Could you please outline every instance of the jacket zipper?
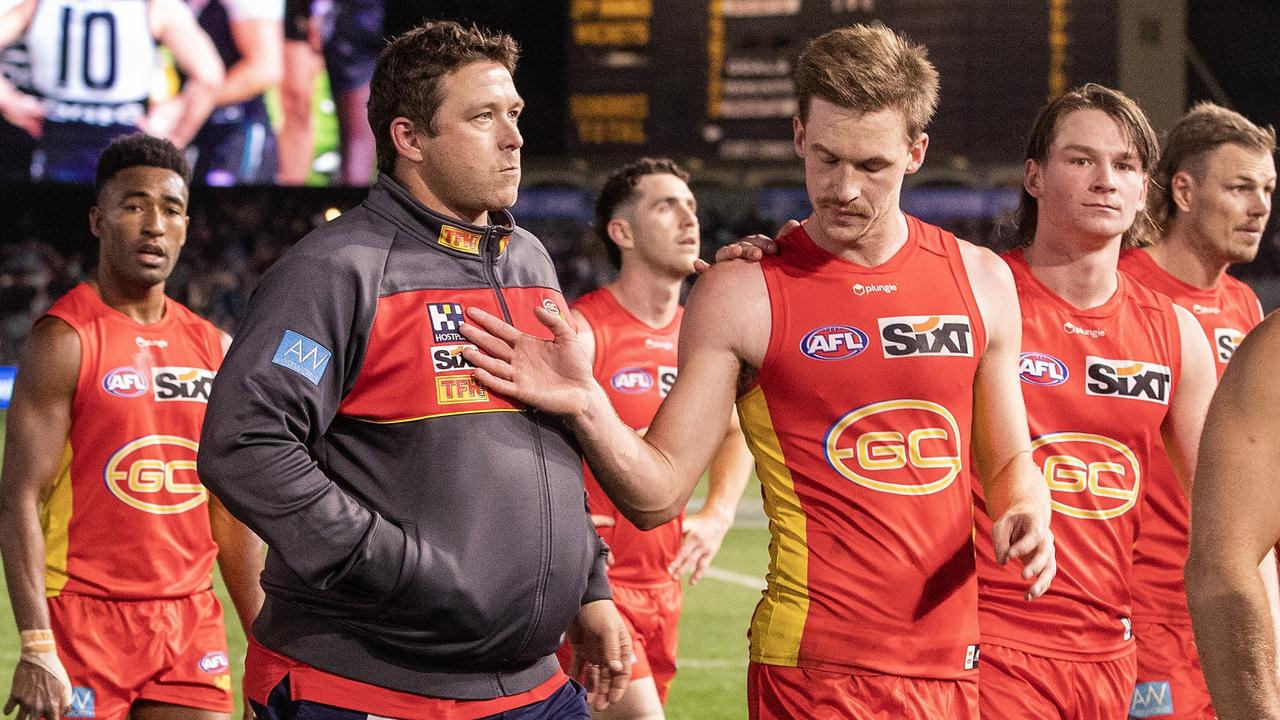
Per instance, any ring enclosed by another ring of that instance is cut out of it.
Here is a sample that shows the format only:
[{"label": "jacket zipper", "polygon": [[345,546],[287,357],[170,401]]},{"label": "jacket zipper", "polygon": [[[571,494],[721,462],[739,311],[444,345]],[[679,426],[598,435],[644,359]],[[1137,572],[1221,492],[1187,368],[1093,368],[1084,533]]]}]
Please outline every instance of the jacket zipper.
[{"label": "jacket zipper", "polygon": [[[550,505],[550,490],[539,418],[540,412],[530,407],[527,411],[530,416],[536,456],[536,466],[541,491],[540,495],[542,526],[541,538],[540,571],[535,593],[532,617],[527,632],[516,653],[521,654],[526,650],[542,620],[546,587],[549,580],[552,515]],[[505,322],[515,325],[495,274],[494,229],[488,228],[482,242],[482,265],[486,281],[495,294]]]}]

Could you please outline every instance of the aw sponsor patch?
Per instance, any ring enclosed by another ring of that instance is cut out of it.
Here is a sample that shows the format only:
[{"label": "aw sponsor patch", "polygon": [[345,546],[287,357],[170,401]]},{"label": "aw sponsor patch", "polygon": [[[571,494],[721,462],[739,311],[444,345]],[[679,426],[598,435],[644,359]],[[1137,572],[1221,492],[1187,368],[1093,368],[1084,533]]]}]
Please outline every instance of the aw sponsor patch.
[{"label": "aw sponsor patch", "polygon": [[315,341],[292,330],[286,329],[271,362],[293,371],[317,386],[322,378],[332,355],[331,351]]},{"label": "aw sponsor patch", "polygon": [[1129,714],[1130,718],[1146,718],[1170,715],[1174,714],[1174,708],[1170,681],[1151,681],[1139,683],[1135,686],[1131,699]]},{"label": "aw sponsor patch", "polygon": [[73,718],[92,718],[96,717],[95,705],[95,693],[93,689],[89,688],[73,686],[70,708],[64,717]]},{"label": "aw sponsor patch", "polygon": [[468,230],[448,225],[442,225],[438,240],[438,244],[442,246],[473,255],[480,255],[482,235]]},{"label": "aw sponsor patch", "polygon": [[1168,405],[1171,380],[1171,371],[1169,367],[1154,363],[1131,360],[1116,360],[1087,356],[1086,361],[1086,394],[1093,396],[1109,396],[1146,401]]}]

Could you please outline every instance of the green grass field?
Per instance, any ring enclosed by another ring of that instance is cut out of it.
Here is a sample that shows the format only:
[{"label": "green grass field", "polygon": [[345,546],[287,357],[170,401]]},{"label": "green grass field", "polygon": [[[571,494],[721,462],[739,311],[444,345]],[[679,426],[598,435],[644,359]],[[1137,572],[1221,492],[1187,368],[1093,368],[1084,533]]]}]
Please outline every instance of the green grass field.
[{"label": "green grass field", "polygon": [[[735,526],[728,534],[710,574],[686,592],[684,613],[681,622],[680,672],[673,684],[667,706],[669,720],[737,720],[745,717],[746,626],[759,596],[759,584],[767,566],[768,532],[761,513],[758,486],[753,482],[747,489]],[[20,646],[6,591],[0,595],[0,692],[6,698]],[[215,588],[227,610],[229,643],[238,706],[245,645],[244,635],[236,620],[220,578],[215,574]],[[0,412],[0,439],[3,435],[3,412]],[[701,503],[695,498],[694,507]]]}]

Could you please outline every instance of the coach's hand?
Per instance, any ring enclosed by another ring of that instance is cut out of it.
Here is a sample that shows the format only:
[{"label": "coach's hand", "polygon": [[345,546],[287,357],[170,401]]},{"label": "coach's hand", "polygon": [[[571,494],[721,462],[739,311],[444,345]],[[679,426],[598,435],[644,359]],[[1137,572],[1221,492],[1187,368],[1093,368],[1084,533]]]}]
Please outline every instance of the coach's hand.
[{"label": "coach's hand", "polygon": [[42,666],[25,659],[20,659],[14,671],[12,689],[7,702],[4,707],[4,714],[8,715],[16,706],[18,710],[15,720],[38,720],[43,717],[52,720],[59,720],[70,708],[70,685]]},{"label": "coach's hand", "polygon": [[567,633],[573,657],[569,675],[584,685],[588,694],[588,702],[593,710],[600,711],[623,698],[629,683],[633,656],[631,639],[621,616],[612,600],[599,600],[583,604]]}]

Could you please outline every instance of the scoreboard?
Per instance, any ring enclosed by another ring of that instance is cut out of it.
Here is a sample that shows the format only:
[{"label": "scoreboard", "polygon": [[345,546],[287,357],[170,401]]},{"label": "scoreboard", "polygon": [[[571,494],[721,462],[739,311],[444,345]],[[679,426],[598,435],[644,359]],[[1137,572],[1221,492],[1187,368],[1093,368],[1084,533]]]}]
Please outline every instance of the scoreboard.
[{"label": "scoreboard", "polygon": [[958,168],[970,162],[1020,162],[1029,125],[1038,107],[1050,96],[1086,80],[1116,86],[1121,77],[1120,6],[1115,0],[569,0],[567,151],[634,156],[639,153],[693,154],[732,160],[786,159],[791,157],[791,118],[797,109],[791,81],[794,60],[808,40],[834,27],[877,20],[927,46],[941,77],[940,108],[929,128],[932,157],[948,158]]}]

